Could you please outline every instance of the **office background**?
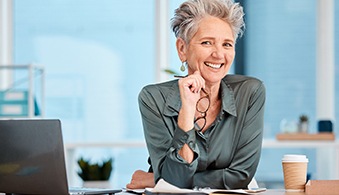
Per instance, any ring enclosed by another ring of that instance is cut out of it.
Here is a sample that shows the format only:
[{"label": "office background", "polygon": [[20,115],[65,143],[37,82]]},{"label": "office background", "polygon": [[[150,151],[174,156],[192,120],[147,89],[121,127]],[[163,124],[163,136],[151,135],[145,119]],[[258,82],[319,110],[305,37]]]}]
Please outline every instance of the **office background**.
[{"label": "office background", "polygon": [[[12,64],[42,64],[46,70],[45,89],[45,117],[62,119],[64,143],[85,142],[111,142],[125,140],[143,140],[142,126],[137,101],[138,94],[142,87],[148,84],[170,79],[170,75],[166,75],[160,67],[166,67],[179,72],[180,63],[175,50],[175,37],[167,26],[165,38],[168,44],[168,64],[158,64],[159,60],[157,32],[159,16],[157,0],[131,0],[127,1],[107,0],[44,0],[13,0],[12,5],[12,38],[13,42],[12,55]],[[240,72],[263,80],[267,89],[264,138],[273,140],[280,131],[281,120],[285,119],[290,121],[297,120],[302,113],[310,117],[310,132],[317,132],[316,86],[317,18],[317,0],[290,0],[278,1],[264,0],[244,1],[247,28],[244,36],[239,42],[243,47],[237,51],[237,62],[243,62],[234,65],[231,73]],[[133,171],[137,169],[147,170],[147,149],[141,148],[113,148],[94,149],[86,148],[78,150],[76,156],[83,156],[97,160],[114,157],[114,172],[111,180],[114,186],[122,187],[128,182]],[[282,181],[280,162],[281,156],[285,153],[304,153],[310,158],[309,171],[316,179],[315,151],[311,149],[263,149],[262,157],[256,177],[258,181]],[[338,49],[339,3],[334,0],[334,47]],[[169,0],[164,8],[169,19],[173,16],[173,11],[183,0]],[[338,84],[339,74],[339,52],[334,52],[335,61],[334,83]],[[339,133],[335,121],[338,121],[338,104],[334,104],[335,109],[334,132]],[[339,86],[335,84],[335,103],[339,98]],[[76,177],[72,183],[77,184],[81,181]]]}]

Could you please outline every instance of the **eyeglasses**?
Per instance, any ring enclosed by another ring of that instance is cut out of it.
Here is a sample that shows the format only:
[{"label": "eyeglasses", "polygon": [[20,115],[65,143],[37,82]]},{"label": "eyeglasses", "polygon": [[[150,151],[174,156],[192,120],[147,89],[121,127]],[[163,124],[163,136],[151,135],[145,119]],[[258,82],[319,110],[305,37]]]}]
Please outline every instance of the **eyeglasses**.
[{"label": "eyeglasses", "polygon": [[[202,115],[198,117],[194,120],[194,126],[196,131],[201,132],[204,128],[206,125],[206,121],[207,111],[209,110],[210,106],[210,98],[208,93],[202,88],[202,92],[205,93],[205,96],[203,96],[197,101],[196,106],[196,111],[200,113]],[[204,104],[201,102],[204,102],[207,101],[207,106],[205,106],[202,108],[198,107],[203,105],[200,104]]]},{"label": "eyeglasses", "polygon": [[[208,93],[202,88],[202,92],[205,93],[205,96],[202,97],[197,101],[196,106],[196,110],[202,115],[198,117],[194,120],[194,127],[196,131],[201,132],[204,128],[206,125],[206,121],[207,111],[209,110],[210,106],[210,98]],[[199,108],[199,103],[206,101],[207,101],[207,105],[204,110]],[[179,78],[184,78],[188,76],[189,75],[184,76],[176,75],[174,75],[174,77]]]}]

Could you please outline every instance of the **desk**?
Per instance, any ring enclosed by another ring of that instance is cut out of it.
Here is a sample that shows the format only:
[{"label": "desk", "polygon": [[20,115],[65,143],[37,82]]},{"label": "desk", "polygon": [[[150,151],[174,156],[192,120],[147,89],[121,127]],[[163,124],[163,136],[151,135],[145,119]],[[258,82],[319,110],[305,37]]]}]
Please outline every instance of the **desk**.
[{"label": "desk", "polygon": [[285,190],[268,190],[260,194],[257,195],[306,195],[306,193],[304,192],[285,192]]},{"label": "desk", "polygon": [[[270,189],[264,192],[258,193],[258,195],[306,195],[306,193],[304,192],[285,192],[285,190],[274,189]],[[219,194],[214,194],[217,195]]]},{"label": "desk", "polygon": [[[266,192],[257,193],[257,195],[306,195],[306,193],[304,192],[285,192],[285,190],[281,189],[282,190],[278,189],[269,189],[265,191]],[[220,194],[211,194],[214,195],[222,195]],[[223,195],[225,195],[224,193]],[[233,193],[232,195],[234,195]]]},{"label": "desk", "polygon": [[[260,193],[257,194],[260,195],[306,195],[306,193],[304,192],[285,192],[285,190],[267,190],[267,191]],[[116,195],[134,195],[136,194],[125,192],[119,192],[121,193],[116,193]],[[6,194],[0,193],[0,195],[4,195]],[[220,194],[214,194],[217,195],[222,195]],[[224,193],[223,195],[225,195]],[[233,193],[232,195],[234,195]]]},{"label": "desk", "polygon": [[[264,192],[258,193],[256,194],[258,195],[306,195],[306,193],[304,192],[285,192],[285,190],[281,189],[270,189]],[[125,192],[121,192],[119,193],[115,194],[117,195],[134,195],[136,194]],[[210,194],[213,195],[227,195],[225,194]],[[181,195],[179,194],[172,194],[175,195]],[[187,195],[186,193],[185,195]],[[193,193],[192,195],[194,195]],[[233,193],[232,195],[234,195]]]}]

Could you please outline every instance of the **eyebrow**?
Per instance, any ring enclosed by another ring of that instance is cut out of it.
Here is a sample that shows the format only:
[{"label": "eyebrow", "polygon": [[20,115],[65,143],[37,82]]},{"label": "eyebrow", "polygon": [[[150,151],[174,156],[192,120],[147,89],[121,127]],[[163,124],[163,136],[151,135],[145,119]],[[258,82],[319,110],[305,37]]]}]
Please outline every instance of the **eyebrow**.
[{"label": "eyebrow", "polygon": [[[197,40],[201,41],[205,39],[211,40],[215,40],[215,38],[213,37],[203,37]],[[236,42],[232,39],[227,38],[222,41],[228,42],[232,42],[232,43]]]}]

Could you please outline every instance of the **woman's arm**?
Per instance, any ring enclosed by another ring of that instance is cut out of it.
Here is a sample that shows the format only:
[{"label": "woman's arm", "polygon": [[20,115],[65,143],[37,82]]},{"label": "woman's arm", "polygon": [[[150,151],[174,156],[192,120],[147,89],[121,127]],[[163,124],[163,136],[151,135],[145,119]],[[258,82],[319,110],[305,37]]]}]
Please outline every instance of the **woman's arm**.
[{"label": "woman's arm", "polygon": [[[191,187],[193,176],[197,167],[197,163],[198,149],[196,145],[195,133],[194,129],[187,131],[187,132],[177,127],[175,116],[165,116],[163,112],[165,104],[166,94],[162,94],[156,86],[149,86],[151,87],[146,87],[139,93],[139,106],[142,118],[145,137],[154,173],[155,182],[162,178],[163,178],[167,181],[179,187]],[[194,155],[193,161],[189,163],[178,153],[185,144],[193,151]]]}]

